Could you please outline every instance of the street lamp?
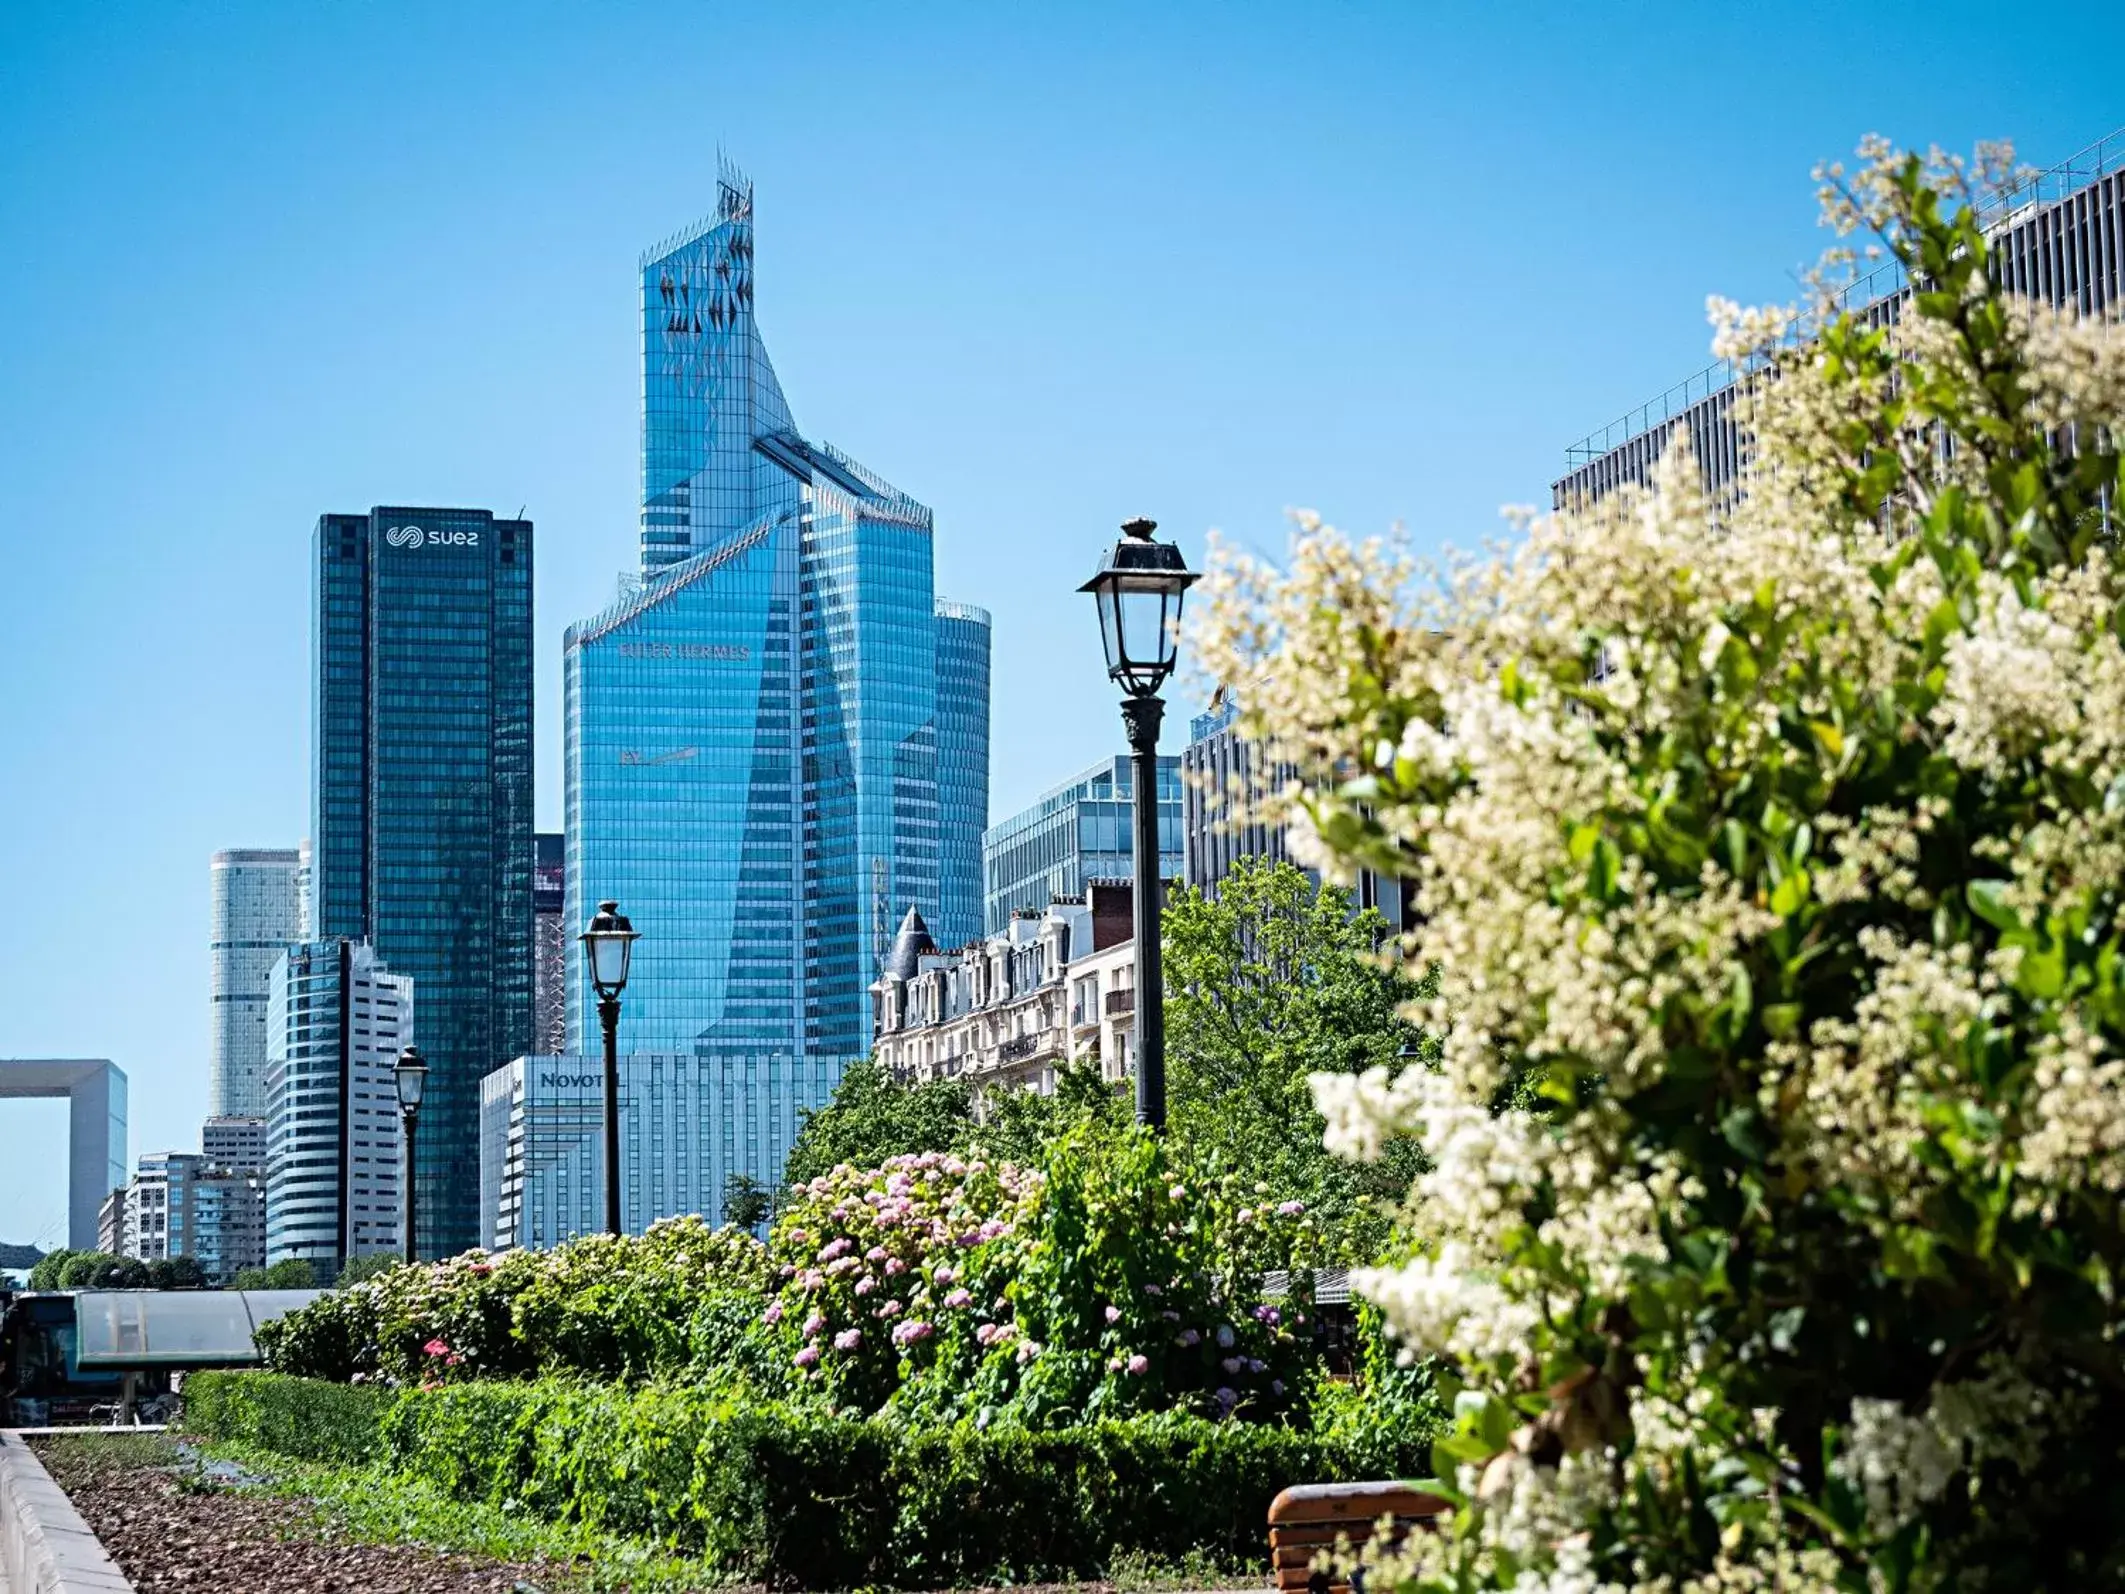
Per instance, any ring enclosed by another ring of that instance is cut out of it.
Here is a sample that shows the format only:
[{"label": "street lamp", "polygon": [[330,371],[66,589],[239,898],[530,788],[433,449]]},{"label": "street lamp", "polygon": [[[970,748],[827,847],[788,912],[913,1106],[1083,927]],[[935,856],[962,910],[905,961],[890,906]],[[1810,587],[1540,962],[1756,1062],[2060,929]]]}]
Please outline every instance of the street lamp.
[{"label": "street lamp", "polygon": [[1109,677],[1124,690],[1122,711],[1132,755],[1135,791],[1133,907],[1137,1116],[1139,1122],[1162,1133],[1166,1118],[1163,1042],[1163,1007],[1157,775],[1157,748],[1164,704],[1157,694],[1174,669],[1184,592],[1196,579],[1176,545],[1154,541],[1155,521],[1130,519],[1096,575],[1079,589],[1095,597]]},{"label": "street lamp", "polygon": [[422,1103],[428,1069],[418,1047],[410,1045],[402,1049],[394,1066],[394,1082],[402,1118],[405,1149],[405,1171],[402,1188],[404,1258],[409,1263],[417,1262],[415,1192],[416,1120]]},{"label": "street lamp", "polygon": [[617,1034],[621,993],[627,982],[633,940],[639,938],[627,917],[619,913],[617,901],[600,901],[597,914],[579,937],[584,945],[591,981],[598,995],[604,1050],[604,1135],[606,1228],[615,1237],[622,1232],[619,1168]]}]

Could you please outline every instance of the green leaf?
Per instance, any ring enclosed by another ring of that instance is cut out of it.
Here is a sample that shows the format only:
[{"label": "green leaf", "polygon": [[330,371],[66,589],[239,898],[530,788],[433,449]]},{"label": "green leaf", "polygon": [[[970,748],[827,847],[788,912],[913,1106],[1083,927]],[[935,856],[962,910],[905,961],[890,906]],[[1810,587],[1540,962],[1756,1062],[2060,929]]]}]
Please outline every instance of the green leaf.
[{"label": "green leaf", "polygon": [[1792,918],[1808,900],[1810,882],[1807,870],[1794,868],[1773,890],[1770,899],[1771,910],[1783,918]]},{"label": "green leaf", "polygon": [[1972,910],[1983,920],[2004,932],[2021,932],[2024,927],[2018,915],[2005,901],[2005,895],[2012,882],[2002,879],[1987,878],[1970,881],[1966,889],[1966,897]]}]

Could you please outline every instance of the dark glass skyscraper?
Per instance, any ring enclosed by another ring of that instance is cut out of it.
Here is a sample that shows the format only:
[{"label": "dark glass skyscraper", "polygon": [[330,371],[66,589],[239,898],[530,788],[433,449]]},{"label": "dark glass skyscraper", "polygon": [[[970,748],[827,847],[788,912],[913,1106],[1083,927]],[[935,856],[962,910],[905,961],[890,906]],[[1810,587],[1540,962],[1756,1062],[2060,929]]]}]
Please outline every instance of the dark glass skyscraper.
[{"label": "dark glass skyscraper", "polygon": [[418,994],[416,1038],[430,1067],[415,1177],[424,1251],[445,1255],[478,1243],[479,1081],[492,1069],[532,1049],[532,525],[478,510],[378,508],[364,515],[326,515],[318,522],[314,551],[313,935],[368,940],[395,974],[412,977]]},{"label": "dark glass skyscraper", "polygon": [[[568,924],[581,923],[599,898],[617,898],[639,931],[620,1036],[625,1050],[719,1057],[756,1070],[770,1109],[706,1131],[744,1140],[722,1148],[725,1165],[776,1179],[801,1106],[814,1105],[869,1044],[868,985],[908,905],[944,925],[979,895],[978,842],[987,792],[987,616],[934,596],[931,511],[836,449],[798,434],[753,317],[752,190],[740,175],[725,171],[714,215],[645,256],[642,269],[644,450],[640,590],[568,632],[564,656]],[[569,1050],[593,1050],[598,1022],[577,959],[569,963]]]}]

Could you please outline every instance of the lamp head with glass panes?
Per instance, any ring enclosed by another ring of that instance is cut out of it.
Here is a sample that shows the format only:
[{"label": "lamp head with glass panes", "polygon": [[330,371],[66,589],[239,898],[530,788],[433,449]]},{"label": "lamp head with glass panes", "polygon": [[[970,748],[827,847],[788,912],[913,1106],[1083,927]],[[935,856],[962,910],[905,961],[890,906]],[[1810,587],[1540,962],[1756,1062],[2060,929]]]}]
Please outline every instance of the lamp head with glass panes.
[{"label": "lamp head with glass panes", "polygon": [[592,983],[600,998],[616,999],[627,983],[632,943],[638,936],[627,917],[619,913],[617,901],[599,902],[597,914],[579,937],[585,948]]},{"label": "lamp head with glass panes", "polygon": [[416,1112],[422,1104],[428,1068],[418,1048],[410,1045],[401,1050],[394,1066],[394,1081],[401,1112]]},{"label": "lamp head with glass panes", "polygon": [[1109,674],[1130,697],[1155,696],[1175,668],[1178,630],[1185,592],[1200,576],[1188,569],[1178,547],[1154,540],[1155,521],[1138,517],[1122,525],[1123,535],[1109,552],[1097,574],[1079,589],[1095,596]]}]

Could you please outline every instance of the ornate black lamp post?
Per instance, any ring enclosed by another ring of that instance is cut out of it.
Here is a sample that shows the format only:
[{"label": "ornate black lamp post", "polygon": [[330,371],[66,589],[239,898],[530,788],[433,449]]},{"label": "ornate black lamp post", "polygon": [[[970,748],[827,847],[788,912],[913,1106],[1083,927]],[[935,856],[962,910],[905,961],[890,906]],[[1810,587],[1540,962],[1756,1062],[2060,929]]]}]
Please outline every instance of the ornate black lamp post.
[{"label": "ornate black lamp post", "polygon": [[402,1049],[394,1065],[394,1083],[402,1117],[405,1151],[405,1171],[403,1181],[403,1258],[410,1264],[418,1260],[416,1240],[416,1138],[417,1116],[422,1104],[428,1068],[418,1048],[410,1045]]},{"label": "ornate black lamp post", "polygon": [[606,1229],[615,1236],[622,1233],[619,1162],[617,1035],[621,994],[627,982],[633,940],[639,938],[627,917],[620,915],[616,901],[602,901],[595,916],[579,938],[584,945],[592,983],[598,995],[604,1054],[604,1140]]},{"label": "ornate black lamp post", "polygon": [[1166,1118],[1163,1040],[1160,849],[1158,829],[1157,748],[1164,706],[1158,692],[1175,668],[1179,625],[1185,591],[1199,576],[1188,570],[1178,547],[1152,539],[1157,523],[1141,517],[1124,523],[1122,537],[1109,552],[1098,573],[1079,590],[1095,595],[1109,675],[1124,691],[1122,711],[1134,763],[1134,884],[1133,891],[1137,1114],[1139,1122],[1162,1133]]}]

